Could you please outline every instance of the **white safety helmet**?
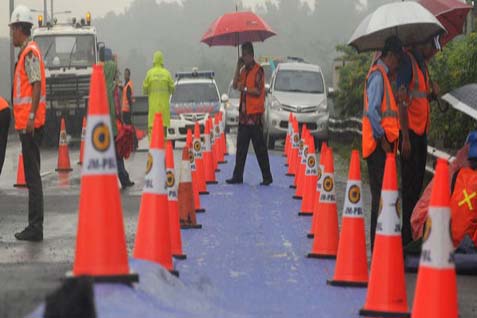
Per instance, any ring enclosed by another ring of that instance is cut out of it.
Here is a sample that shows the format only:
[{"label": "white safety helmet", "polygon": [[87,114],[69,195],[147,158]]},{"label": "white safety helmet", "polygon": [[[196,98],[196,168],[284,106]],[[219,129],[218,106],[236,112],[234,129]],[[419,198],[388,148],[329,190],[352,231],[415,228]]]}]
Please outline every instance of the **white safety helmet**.
[{"label": "white safety helmet", "polygon": [[12,13],[10,21],[9,26],[16,23],[27,23],[33,25],[34,23],[33,15],[30,9],[27,7],[23,5],[18,5],[14,10]]}]

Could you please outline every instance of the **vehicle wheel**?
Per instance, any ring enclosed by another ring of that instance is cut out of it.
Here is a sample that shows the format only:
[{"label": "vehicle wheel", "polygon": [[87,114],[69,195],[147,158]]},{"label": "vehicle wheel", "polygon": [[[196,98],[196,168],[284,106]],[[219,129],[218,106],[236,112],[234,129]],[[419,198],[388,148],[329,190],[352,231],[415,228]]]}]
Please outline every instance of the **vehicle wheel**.
[{"label": "vehicle wheel", "polygon": [[270,150],[274,150],[275,148],[275,138],[271,136],[269,136],[268,143],[268,147]]}]

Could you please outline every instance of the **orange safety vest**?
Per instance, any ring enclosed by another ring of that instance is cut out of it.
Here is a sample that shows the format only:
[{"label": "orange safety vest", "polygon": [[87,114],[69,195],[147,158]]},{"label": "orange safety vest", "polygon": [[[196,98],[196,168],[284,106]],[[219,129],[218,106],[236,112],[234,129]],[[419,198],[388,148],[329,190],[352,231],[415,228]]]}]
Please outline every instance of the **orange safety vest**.
[{"label": "orange safety vest", "polygon": [[124,112],[130,112],[130,107],[129,102],[127,96],[127,90],[129,86],[131,90],[131,98],[134,103],[133,83],[130,79],[127,84],[123,87],[122,96],[122,107],[121,111]]},{"label": "orange safety vest", "polygon": [[428,132],[430,119],[430,105],[428,97],[430,91],[429,74],[426,69],[426,78],[423,72],[420,68],[413,54],[407,52],[412,64],[412,78],[409,87],[409,96],[411,101],[407,108],[408,116],[408,128],[418,135],[422,135]]},{"label": "orange safety vest", "polygon": [[42,127],[45,123],[46,107],[46,81],[44,61],[37,44],[33,41],[30,41],[19,57],[15,72],[13,83],[13,107],[15,122],[15,130],[22,130],[26,128],[32,104],[32,87],[25,69],[25,58],[30,52],[38,58],[40,63],[41,79],[41,90],[39,104],[35,115],[34,126],[36,128]]},{"label": "orange safety vest", "polygon": [[366,158],[370,156],[375,150],[377,146],[377,143],[373,135],[371,123],[368,117],[368,101],[366,84],[371,73],[375,71],[380,71],[384,81],[384,89],[381,107],[381,116],[382,114],[381,124],[384,130],[387,141],[393,143],[398,140],[399,134],[398,108],[393,94],[392,87],[385,69],[382,65],[375,64],[371,69],[367,76],[364,91],[364,110],[362,122],[362,149],[363,157]]},{"label": "orange safety vest", "polygon": [[477,244],[477,172],[467,167],[460,170],[456,179],[454,190],[451,197],[451,228],[453,241],[455,246],[458,246],[466,234],[467,234],[474,239],[474,243]]},{"label": "orange safety vest", "polygon": [[[264,109],[265,101],[265,87],[263,84],[261,88],[261,93],[258,97],[247,94],[246,97],[246,113],[250,115],[253,114],[259,114],[264,113],[265,107]],[[261,66],[256,62],[251,70],[247,71],[245,67],[242,70],[240,76],[240,83],[249,90],[255,89],[255,82],[256,76],[259,70],[263,70]],[[242,105],[242,99],[239,104]]]},{"label": "orange safety vest", "polygon": [[9,106],[8,102],[2,97],[0,95],[0,111],[4,111],[3,110],[8,108]]}]

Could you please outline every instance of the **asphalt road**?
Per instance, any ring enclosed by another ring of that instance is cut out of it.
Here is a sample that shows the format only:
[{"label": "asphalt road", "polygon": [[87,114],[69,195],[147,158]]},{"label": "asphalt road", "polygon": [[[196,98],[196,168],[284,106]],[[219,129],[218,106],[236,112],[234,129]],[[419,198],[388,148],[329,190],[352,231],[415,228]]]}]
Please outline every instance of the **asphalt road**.
[{"label": "asphalt road", "polygon": [[[69,175],[58,175],[54,170],[57,160],[55,151],[42,150],[42,172],[45,196],[45,240],[41,243],[31,243],[17,242],[12,234],[25,226],[27,218],[27,194],[25,190],[12,188],[16,178],[17,158],[20,147],[18,142],[14,136],[8,145],[7,158],[0,180],[0,208],[0,317],[23,317],[34,310],[43,301],[45,296],[59,286],[61,280],[66,272],[71,269],[74,255],[80,175],[80,170],[76,163],[78,156],[78,149],[70,149],[70,157],[75,170]],[[138,153],[125,163],[136,185],[132,188],[121,193],[126,232],[128,249],[130,253],[133,246],[139,208],[146,154]],[[477,317],[477,277],[459,276],[458,280],[460,313],[462,317],[470,318]],[[338,192],[338,210],[341,211],[343,195],[347,174],[347,159],[335,156],[336,185],[343,190]],[[412,304],[415,275],[407,274],[407,280],[409,304]],[[369,211],[369,191],[365,184],[364,199],[365,211]],[[176,162],[179,155],[176,150]],[[277,151],[271,155],[280,155]],[[229,140],[231,146],[234,140]]]}]

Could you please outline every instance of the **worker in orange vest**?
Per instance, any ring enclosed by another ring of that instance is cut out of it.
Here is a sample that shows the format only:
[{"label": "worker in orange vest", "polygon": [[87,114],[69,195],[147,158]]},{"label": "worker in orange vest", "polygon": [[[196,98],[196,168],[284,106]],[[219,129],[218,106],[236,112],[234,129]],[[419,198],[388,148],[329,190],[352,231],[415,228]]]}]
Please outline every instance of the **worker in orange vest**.
[{"label": "worker in orange vest", "polygon": [[5,157],[7,142],[9,130],[11,118],[11,113],[8,102],[4,98],[0,96],[0,176],[1,174]]},{"label": "worker in orange vest", "polygon": [[132,80],[130,78],[131,73],[129,68],[126,68],[124,72],[124,83],[122,91],[122,105],[121,109],[123,121],[124,124],[128,125],[132,125],[131,115],[131,111],[134,101],[135,103],[134,96],[134,88]]},{"label": "worker in orange vest", "polygon": [[46,82],[44,61],[38,45],[30,39],[32,27],[34,23],[32,12],[27,7],[20,5],[14,9],[9,24],[13,45],[20,49],[13,79],[13,109],[16,129],[20,136],[24,163],[24,171],[29,194],[28,203],[28,226],[21,232],[15,234],[16,239],[30,241],[43,241],[43,192],[40,171],[40,146],[45,122],[46,104]]},{"label": "worker in orange vest", "polygon": [[427,158],[427,138],[430,122],[430,100],[440,92],[437,84],[431,82],[426,61],[432,57],[435,49],[433,39],[428,42],[417,46],[407,51],[402,60],[397,75],[397,87],[402,87],[407,90],[407,98],[400,108],[400,148],[402,213],[402,241],[404,247],[412,241],[412,231],[410,221],[412,212],[420,197],[423,187]]},{"label": "worker in orange vest", "polygon": [[242,57],[238,60],[232,87],[240,92],[239,125],[237,139],[237,145],[236,160],[233,175],[231,179],[225,180],[229,184],[239,184],[243,183],[243,174],[250,141],[252,142],[262,174],[263,180],[260,185],[269,186],[273,181],[270,168],[268,152],[263,135],[263,129],[262,116],[265,108],[265,76],[263,68],[254,60],[254,51],[252,43],[249,42],[242,44]]},{"label": "worker in orange vest", "polygon": [[[362,129],[362,153],[367,162],[372,199],[370,236],[371,242],[371,251],[373,247],[379,209],[386,157],[386,153],[394,152],[397,145],[399,134],[399,129],[398,106],[392,90],[390,79],[395,73],[399,65],[400,59],[403,53],[401,42],[397,37],[394,36],[387,39],[380,58],[371,68],[368,74],[365,85],[364,94],[364,107]],[[406,91],[399,91],[400,99],[401,100]]]},{"label": "worker in orange vest", "polygon": [[451,199],[451,230],[454,246],[458,247],[466,235],[474,241],[474,245],[477,246],[477,131],[473,131],[468,135],[467,142],[469,148],[468,155],[468,160],[469,166],[460,169],[453,175],[451,187],[452,194]]}]

